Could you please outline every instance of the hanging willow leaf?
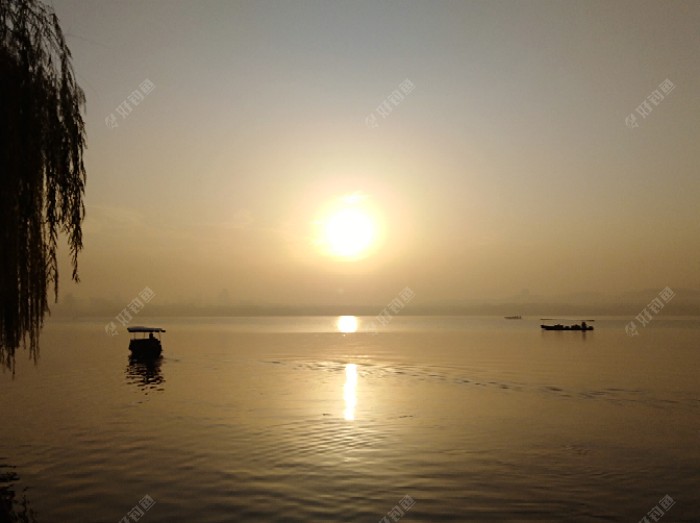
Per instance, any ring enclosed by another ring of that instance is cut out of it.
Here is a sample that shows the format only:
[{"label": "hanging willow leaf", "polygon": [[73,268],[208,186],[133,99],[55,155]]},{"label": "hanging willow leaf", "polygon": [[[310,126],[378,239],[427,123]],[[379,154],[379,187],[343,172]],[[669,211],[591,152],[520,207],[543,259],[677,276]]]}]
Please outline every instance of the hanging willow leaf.
[{"label": "hanging willow leaf", "polygon": [[0,184],[0,359],[4,365],[13,367],[15,349],[28,343],[32,357],[37,357],[38,340],[45,313],[49,312],[47,294],[52,285],[56,301],[58,297],[57,243],[61,233],[66,235],[70,249],[74,280],[78,281],[77,256],[82,247],[81,225],[85,212],[83,201],[85,178],[83,158],[85,131],[81,111],[85,103],[84,93],[75,82],[70,53],[55,13],[37,0],[0,0],[0,165],[2,180]]}]

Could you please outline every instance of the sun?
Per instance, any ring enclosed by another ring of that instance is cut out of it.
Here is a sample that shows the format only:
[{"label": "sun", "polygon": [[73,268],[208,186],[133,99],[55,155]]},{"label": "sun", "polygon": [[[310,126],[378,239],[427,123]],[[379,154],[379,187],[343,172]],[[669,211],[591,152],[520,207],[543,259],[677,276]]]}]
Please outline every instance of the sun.
[{"label": "sun", "polygon": [[374,227],[371,218],[360,209],[346,208],[338,211],[330,216],[324,226],[325,239],[332,254],[342,257],[356,257],[368,249],[372,244],[374,237]]},{"label": "sun", "polygon": [[358,194],[350,194],[342,197],[328,205],[317,222],[320,226],[318,243],[325,254],[344,261],[360,260],[370,254],[379,244],[380,231],[377,214],[368,203],[366,197]]}]

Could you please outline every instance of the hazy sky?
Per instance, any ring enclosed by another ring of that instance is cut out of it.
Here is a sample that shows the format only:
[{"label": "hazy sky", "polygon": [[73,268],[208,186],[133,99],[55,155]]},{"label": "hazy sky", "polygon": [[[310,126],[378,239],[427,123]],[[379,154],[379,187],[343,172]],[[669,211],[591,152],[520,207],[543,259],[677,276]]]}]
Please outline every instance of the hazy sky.
[{"label": "hazy sky", "polygon": [[[162,302],[185,300],[213,301],[226,288],[232,301],[387,303],[408,285],[420,302],[508,297],[524,291],[543,296],[588,291],[609,293],[666,287],[700,287],[699,147],[700,97],[700,1],[485,1],[481,2],[345,1],[53,1],[72,50],[77,78],[87,95],[87,212],[80,286],[70,284],[67,263],[63,268],[62,293],[129,300],[148,285]],[[358,261],[339,261],[323,255],[313,241],[314,221],[325,206],[346,194],[357,194],[379,217],[384,240],[370,256]],[[154,86],[124,119],[115,109],[148,79]],[[376,109],[408,79],[415,87],[384,117]],[[635,111],[667,79],[676,87],[651,103],[645,117]],[[637,114],[637,128],[625,124],[629,114]],[[114,113],[117,127],[105,122]],[[377,127],[366,121],[374,113]]]}]

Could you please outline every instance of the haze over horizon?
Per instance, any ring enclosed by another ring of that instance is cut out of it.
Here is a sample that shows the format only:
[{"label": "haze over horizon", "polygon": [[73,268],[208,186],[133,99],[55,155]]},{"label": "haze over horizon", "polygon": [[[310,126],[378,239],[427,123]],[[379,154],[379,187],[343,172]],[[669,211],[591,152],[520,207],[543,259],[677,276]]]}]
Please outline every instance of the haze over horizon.
[{"label": "haze over horizon", "polygon": [[[438,4],[415,2],[91,2],[56,0],[52,1],[72,51],[77,78],[87,97],[87,210],[78,286],[62,278],[61,297],[130,301],[145,286],[155,291],[159,303],[215,302],[224,289],[232,303],[321,304],[387,303],[408,285],[415,293],[416,304],[468,300],[507,299],[525,292],[546,298],[585,293],[616,295],[648,289],[700,289],[697,196],[700,192],[698,138],[700,70],[700,4],[693,2],[442,2]],[[372,218],[365,251],[361,231],[354,245],[320,245],[316,229],[349,198]],[[644,119],[635,110],[667,79],[675,85]],[[116,109],[147,80],[154,85],[123,118]],[[384,116],[376,109],[397,89],[404,97]],[[625,124],[629,114],[637,113],[637,128]],[[106,125],[110,115],[115,115],[117,126]]]},{"label": "haze over horizon", "polygon": [[117,521],[228,523],[515,521],[651,521],[697,523],[700,510],[700,213],[700,175],[700,0],[0,0],[0,123],[5,185],[0,192],[0,389],[3,436],[0,446],[0,522]]}]

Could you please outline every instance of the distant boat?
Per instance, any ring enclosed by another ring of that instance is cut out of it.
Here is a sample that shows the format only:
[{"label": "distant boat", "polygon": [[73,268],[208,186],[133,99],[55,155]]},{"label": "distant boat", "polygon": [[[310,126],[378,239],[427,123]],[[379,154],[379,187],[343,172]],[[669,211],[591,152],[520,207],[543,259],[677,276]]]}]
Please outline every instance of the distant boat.
[{"label": "distant boat", "polygon": [[594,330],[594,326],[588,326],[585,321],[581,324],[567,325],[558,324],[554,325],[546,325],[542,324],[541,328],[545,330],[560,331],[590,331]]},{"label": "distant boat", "polygon": [[504,317],[505,319],[512,320],[517,320],[522,319],[522,316],[520,315],[516,315],[514,316],[508,316]]},{"label": "distant boat", "polygon": [[[131,357],[138,359],[154,359],[160,357],[162,350],[162,346],[160,338],[160,334],[166,332],[164,328],[154,327],[135,326],[126,328],[133,336],[130,342],[129,349],[131,352]],[[138,334],[143,334],[143,337],[139,337]]]}]

